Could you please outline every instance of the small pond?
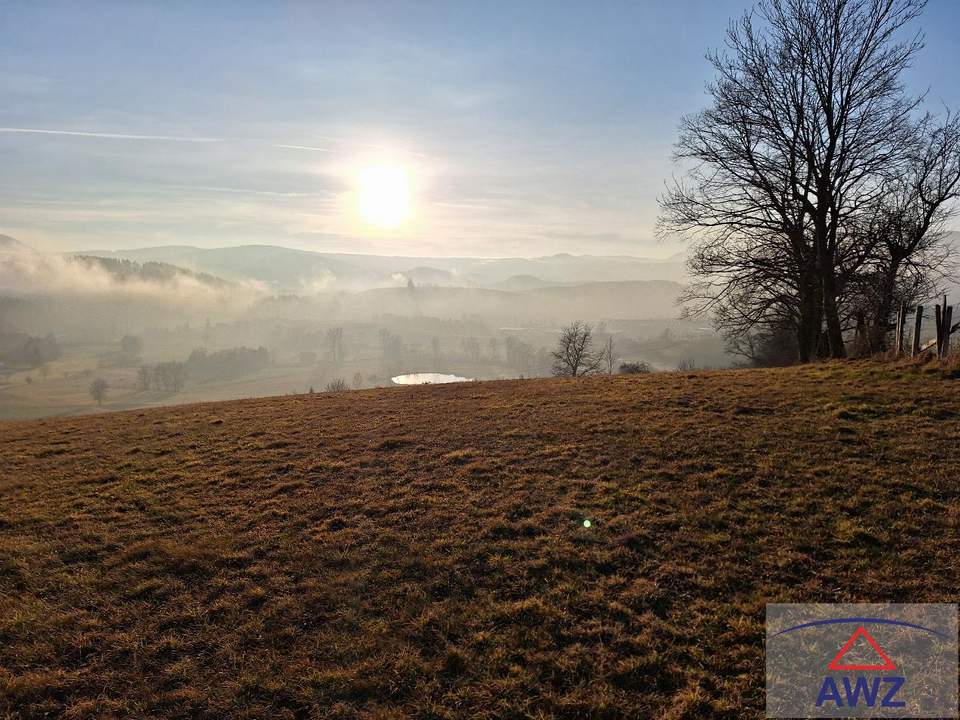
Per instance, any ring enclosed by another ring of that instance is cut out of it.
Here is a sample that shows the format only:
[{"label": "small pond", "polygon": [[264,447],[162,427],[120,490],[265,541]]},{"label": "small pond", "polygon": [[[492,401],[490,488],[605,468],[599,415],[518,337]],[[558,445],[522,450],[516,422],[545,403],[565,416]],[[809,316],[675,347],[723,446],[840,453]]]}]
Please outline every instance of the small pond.
[{"label": "small pond", "polygon": [[472,379],[455,375],[430,372],[416,373],[400,375],[391,378],[394,384],[404,385],[427,384],[437,384],[469,381]]}]

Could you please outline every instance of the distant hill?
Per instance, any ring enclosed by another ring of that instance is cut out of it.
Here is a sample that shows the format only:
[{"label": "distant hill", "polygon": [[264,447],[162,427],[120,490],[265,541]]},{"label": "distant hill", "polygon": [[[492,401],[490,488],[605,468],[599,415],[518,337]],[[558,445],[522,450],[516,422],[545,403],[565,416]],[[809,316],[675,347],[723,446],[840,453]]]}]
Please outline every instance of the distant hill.
[{"label": "distant hill", "polygon": [[459,280],[455,274],[449,271],[427,266],[419,266],[395,274],[394,279],[401,280],[411,280],[418,285],[457,285]]},{"label": "distant hill", "polygon": [[676,302],[682,288],[678,282],[652,280],[646,281],[595,282],[572,285],[547,287],[526,291],[525,295],[534,299],[534,305],[539,303],[570,318],[585,317],[616,319],[627,319],[661,317],[675,317],[678,313]]},{"label": "distant hill", "polygon": [[682,286],[670,281],[636,281],[632,282],[602,282],[548,287],[514,291],[475,287],[448,287],[434,286],[377,288],[343,296],[342,311],[350,320],[364,320],[383,315],[420,316],[451,318],[479,316],[507,324],[524,321],[540,321],[559,325],[576,319],[663,318],[677,317],[678,309],[675,303]]},{"label": "distant hill", "polygon": [[130,260],[84,255],[74,255],[69,257],[69,262],[90,267],[95,267],[106,271],[118,281],[125,282],[132,280],[161,283],[173,281],[180,277],[186,277],[215,289],[225,289],[234,284],[207,273],[200,273],[170,264],[161,262],[151,261],[140,263]]},{"label": "distant hill", "polygon": [[343,285],[369,283],[377,276],[327,255],[273,246],[250,245],[224,248],[204,249],[187,246],[170,246],[118,251],[95,251],[84,254],[142,262],[158,261],[232,280],[257,281],[275,293],[308,293],[328,287],[336,280]]},{"label": "distant hill", "polygon": [[[431,285],[383,287],[360,291],[328,291],[309,297],[264,298],[250,309],[251,317],[268,317],[278,314],[288,318],[329,317],[336,312],[337,322],[370,322],[390,316],[398,317],[460,319],[480,319],[500,327],[534,323],[543,327],[557,328],[577,319],[593,322],[624,319],[675,319],[681,311],[675,302],[682,288],[681,284],[668,281],[635,281],[631,282],[599,282],[519,290]],[[316,301],[328,302],[327,311],[319,310]]]},{"label": "distant hill", "polygon": [[558,254],[536,258],[511,258],[463,260],[461,273],[479,284],[494,285],[514,276],[531,276],[552,284],[595,282],[667,280],[682,282],[686,279],[684,262],[673,260],[660,260],[627,256],[601,256]]},{"label": "distant hill", "polygon": [[536,277],[546,285],[595,281],[685,280],[684,262],[675,258],[660,260],[621,256],[577,256],[565,254],[535,258],[463,258],[413,257],[314,252],[267,245],[242,246],[208,249],[185,246],[172,246],[116,251],[90,251],[85,254],[138,261],[159,261],[233,280],[252,280],[263,284],[274,292],[289,293],[308,293],[323,289],[358,289],[405,284],[408,277],[425,284],[495,287],[513,277]]},{"label": "distant hill", "polygon": [[0,235],[0,251],[28,251],[32,252],[32,249],[28,246],[7,235]]},{"label": "distant hill", "polygon": [[506,279],[493,284],[493,287],[499,289],[517,291],[537,289],[550,286],[555,284],[532,275],[512,275]]}]

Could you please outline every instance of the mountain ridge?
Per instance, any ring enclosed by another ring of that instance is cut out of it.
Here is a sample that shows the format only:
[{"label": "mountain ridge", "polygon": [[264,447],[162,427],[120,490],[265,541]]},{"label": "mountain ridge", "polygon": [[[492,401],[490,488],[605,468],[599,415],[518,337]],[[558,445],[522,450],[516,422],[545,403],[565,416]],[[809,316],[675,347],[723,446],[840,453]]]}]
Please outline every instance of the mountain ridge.
[{"label": "mountain ridge", "polygon": [[214,248],[202,248],[186,245],[75,253],[141,261],[164,262],[234,280],[251,280],[263,283],[275,292],[302,292],[318,288],[362,286],[378,286],[404,283],[410,278],[454,286],[494,286],[514,276],[531,276],[547,284],[593,281],[669,280],[681,281],[685,279],[684,265],[675,259],[655,259],[621,255],[573,255],[566,253],[531,258],[513,257],[502,258],[442,257],[319,252],[272,245],[243,245]]}]

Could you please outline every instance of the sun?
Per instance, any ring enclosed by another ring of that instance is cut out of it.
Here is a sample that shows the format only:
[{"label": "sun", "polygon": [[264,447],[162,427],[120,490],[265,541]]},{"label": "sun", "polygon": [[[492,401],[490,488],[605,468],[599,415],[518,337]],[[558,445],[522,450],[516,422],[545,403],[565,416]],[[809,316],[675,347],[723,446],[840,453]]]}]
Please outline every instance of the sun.
[{"label": "sun", "polygon": [[359,172],[357,187],[357,209],[364,222],[377,227],[389,229],[398,227],[411,216],[411,197],[409,176],[405,168],[399,165],[373,165],[365,168]]}]

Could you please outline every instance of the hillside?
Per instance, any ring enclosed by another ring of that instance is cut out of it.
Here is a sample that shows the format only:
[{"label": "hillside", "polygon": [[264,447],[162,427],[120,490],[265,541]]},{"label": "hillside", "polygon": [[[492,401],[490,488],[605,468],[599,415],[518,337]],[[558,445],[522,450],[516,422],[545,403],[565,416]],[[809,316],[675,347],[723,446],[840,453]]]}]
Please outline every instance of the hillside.
[{"label": "hillside", "polygon": [[163,284],[185,279],[200,283],[216,289],[227,289],[233,284],[213,275],[196,272],[170,264],[154,261],[139,262],[86,255],[73,255],[68,257],[68,261],[82,267],[106,272],[114,279],[122,283],[134,281]]},{"label": "hillside", "polygon": [[282,397],[0,425],[0,716],[289,718],[434,717],[761,718],[764,704],[763,603],[770,601],[952,601],[960,591],[960,387],[955,379],[919,368],[849,363],[789,369],[478,383]]},{"label": "hillside", "polygon": [[136,262],[157,261],[176,265],[234,280],[257,281],[275,292],[302,293],[318,288],[357,289],[406,283],[406,277],[413,276],[415,281],[442,285],[494,287],[516,275],[533,275],[549,284],[590,281],[642,281],[657,280],[686,281],[683,256],[658,259],[626,256],[558,255],[530,258],[411,257],[306,251],[270,245],[245,245],[209,249],[186,246],[169,246],[113,251],[94,250],[82,254],[131,260]]},{"label": "hillside", "polygon": [[0,234],[0,252],[7,251],[14,251],[21,252],[30,251],[29,247],[18,241],[14,238],[6,235]]},{"label": "hillside", "polygon": [[386,314],[410,316],[447,317],[480,316],[505,322],[551,319],[558,325],[575,318],[673,318],[680,312],[675,302],[683,287],[677,283],[666,281],[637,281],[633,282],[598,282],[516,291],[455,287],[379,288],[341,297],[344,316],[364,319]]}]

